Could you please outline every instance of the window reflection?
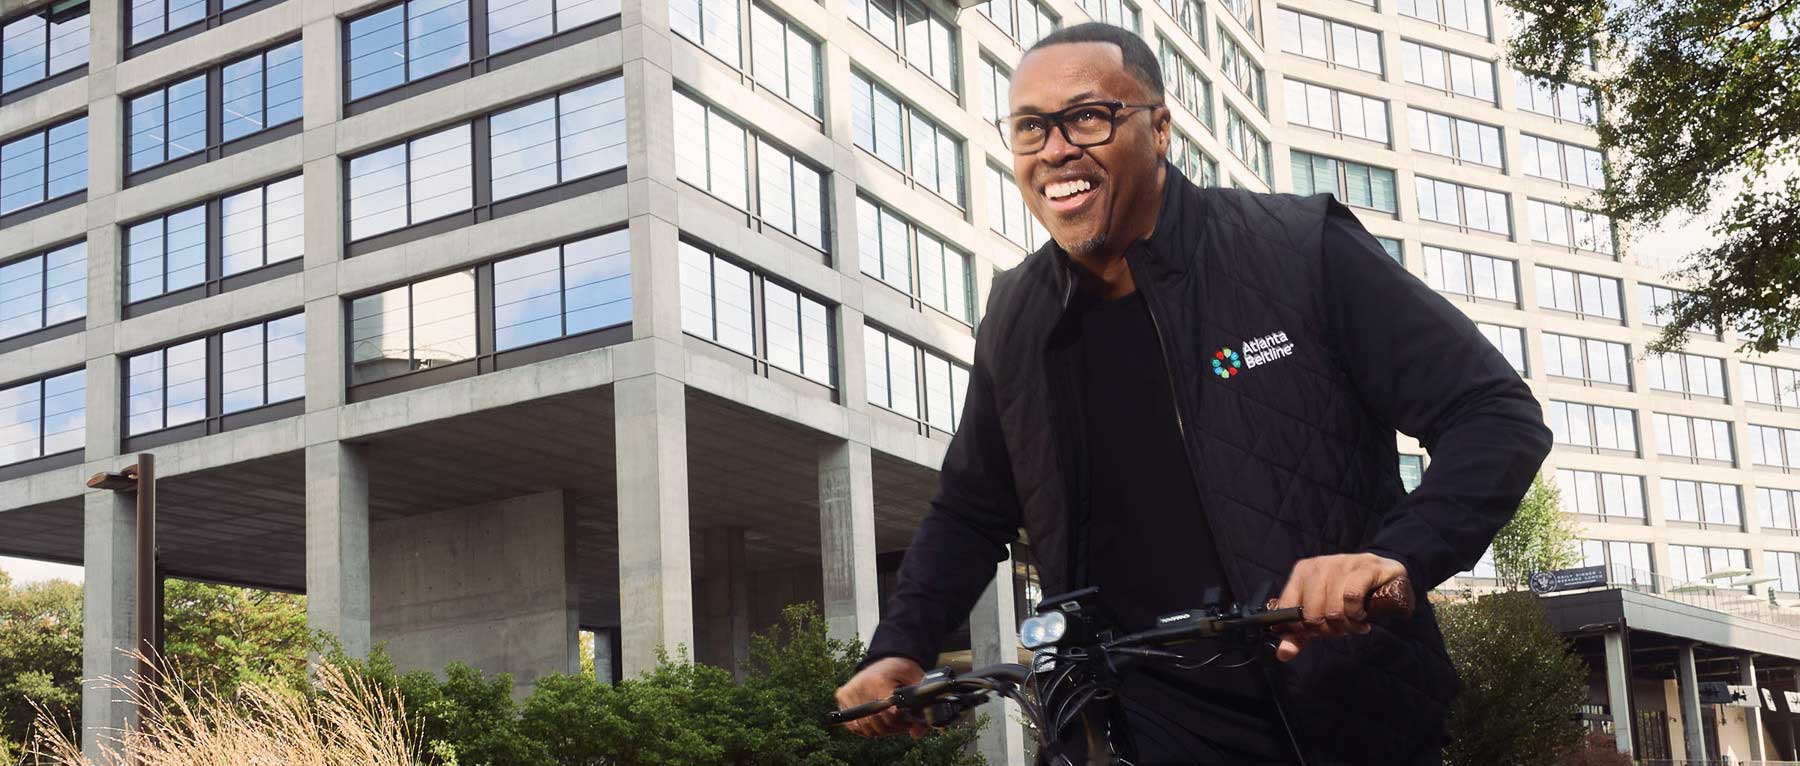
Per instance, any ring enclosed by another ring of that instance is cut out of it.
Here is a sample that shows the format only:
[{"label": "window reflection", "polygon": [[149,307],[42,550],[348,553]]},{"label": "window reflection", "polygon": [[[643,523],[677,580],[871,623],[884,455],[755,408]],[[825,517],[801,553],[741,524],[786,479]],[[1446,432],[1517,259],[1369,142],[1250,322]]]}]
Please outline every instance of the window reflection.
[{"label": "window reflection", "polygon": [[76,371],[0,389],[0,466],[79,449],[85,445],[85,370]]}]

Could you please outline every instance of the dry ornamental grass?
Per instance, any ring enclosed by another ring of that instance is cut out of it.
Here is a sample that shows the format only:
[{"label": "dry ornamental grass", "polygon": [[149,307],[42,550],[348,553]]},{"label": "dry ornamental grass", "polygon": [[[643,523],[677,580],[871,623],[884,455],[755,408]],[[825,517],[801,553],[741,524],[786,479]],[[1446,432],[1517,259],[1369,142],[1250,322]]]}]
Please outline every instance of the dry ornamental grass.
[{"label": "dry ornamental grass", "polygon": [[146,723],[141,731],[105,732],[97,760],[83,755],[78,740],[72,740],[45,715],[40,715],[35,756],[43,766],[419,766],[427,761],[421,755],[420,734],[406,716],[399,694],[329,664],[316,669],[311,696],[263,684],[246,685],[230,697],[173,681],[150,684],[147,691],[140,691],[134,679],[109,679],[100,683],[131,705]]}]

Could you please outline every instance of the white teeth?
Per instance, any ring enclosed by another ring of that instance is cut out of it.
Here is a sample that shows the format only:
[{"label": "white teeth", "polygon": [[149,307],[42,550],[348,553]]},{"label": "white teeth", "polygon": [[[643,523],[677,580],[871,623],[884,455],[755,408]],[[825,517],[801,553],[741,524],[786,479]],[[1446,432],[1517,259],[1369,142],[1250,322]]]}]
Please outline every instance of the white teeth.
[{"label": "white teeth", "polygon": [[1080,192],[1092,189],[1091,183],[1085,180],[1070,181],[1050,184],[1045,189],[1046,196],[1053,200],[1067,197]]}]

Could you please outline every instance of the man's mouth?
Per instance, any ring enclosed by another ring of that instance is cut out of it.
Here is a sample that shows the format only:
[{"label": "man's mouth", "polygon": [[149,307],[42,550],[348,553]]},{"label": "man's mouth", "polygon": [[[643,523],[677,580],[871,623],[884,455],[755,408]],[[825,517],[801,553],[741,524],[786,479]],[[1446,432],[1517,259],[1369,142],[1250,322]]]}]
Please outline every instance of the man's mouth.
[{"label": "man's mouth", "polygon": [[1049,183],[1043,189],[1043,194],[1051,210],[1060,213],[1071,213],[1083,206],[1092,197],[1097,184],[1087,179],[1074,179]]}]

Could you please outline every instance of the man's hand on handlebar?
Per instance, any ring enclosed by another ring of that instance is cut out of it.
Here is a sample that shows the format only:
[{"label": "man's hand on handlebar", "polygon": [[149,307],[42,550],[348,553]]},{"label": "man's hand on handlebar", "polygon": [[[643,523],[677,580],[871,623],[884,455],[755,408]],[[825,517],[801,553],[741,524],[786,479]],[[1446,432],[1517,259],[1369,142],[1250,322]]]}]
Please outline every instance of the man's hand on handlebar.
[{"label": "man's hand on handlebar", "polygon": [[1297,656],[1308,642],[1320,638],[1367,633],[1371,629],[1365,609],[1365,597],[1376,589],[1407,574],[1404,565],[1397,561],[1367,552],[1314,557],[1297,561],[1274,608],[1301,606],[1306,619],[1282,629],[1282,638],[1276,653],[1277,660],[1287,662]]},{"label": "man's hand on handlebar", "polygon": [[[885,657],[870,664],[837,690],[835,694],[840,710],[892,696],[896,688],[916,684],[924,679],[924,671],[914,660],[898,657]],[[865,738],[906,732],[917,738],[927,732],[928,728],[923,722],[909,721],[901,709],[891,708],[874,715],[845,723],[845,728]]]}]

